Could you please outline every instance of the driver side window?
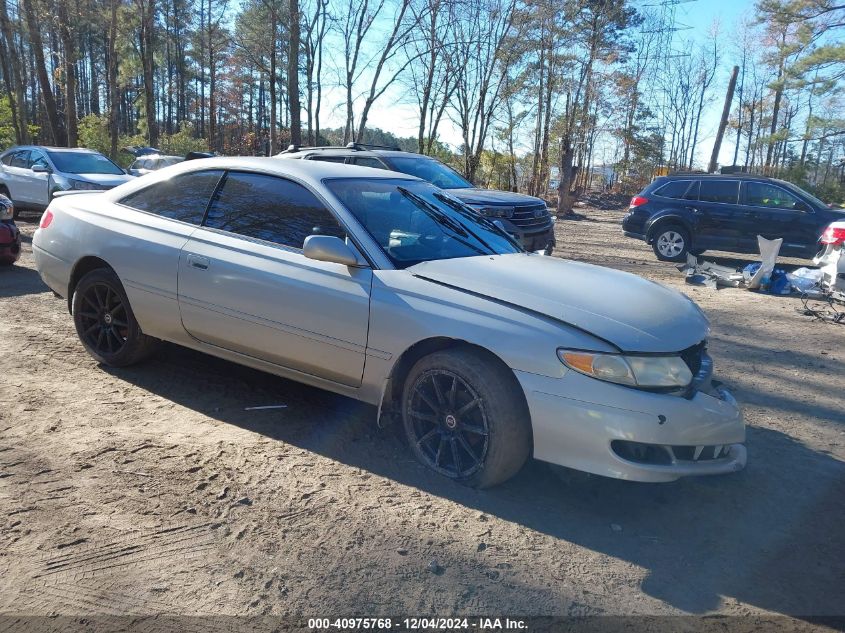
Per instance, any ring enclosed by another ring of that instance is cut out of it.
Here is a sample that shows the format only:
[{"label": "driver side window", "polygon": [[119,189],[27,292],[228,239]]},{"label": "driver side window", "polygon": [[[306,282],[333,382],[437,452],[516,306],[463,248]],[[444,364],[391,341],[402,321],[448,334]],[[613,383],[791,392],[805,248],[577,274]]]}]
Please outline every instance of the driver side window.
[{"label": "driver side window", "polygon": [[795,196],[781,188],[767,183],[753,182],[749,182],[745,184],[745,203],[754,206],[790,210],[804,210],[807,206]]},{"label": "driver side window", "polygon": [[214,197],[204,225],[213,228],[297,249],[302,249],[305,238],[311,235],[326,235],[345,238],[346,234],[334,216],[314,194],[300,184],[281,178],[269,175],[231,171],[227,173],[221,189]]},{"label": "driver side window", "polygon": [[38,165],[45,167],[49,167],[45,156],[39,152],[32,151],[30,154],[30,168]]}]

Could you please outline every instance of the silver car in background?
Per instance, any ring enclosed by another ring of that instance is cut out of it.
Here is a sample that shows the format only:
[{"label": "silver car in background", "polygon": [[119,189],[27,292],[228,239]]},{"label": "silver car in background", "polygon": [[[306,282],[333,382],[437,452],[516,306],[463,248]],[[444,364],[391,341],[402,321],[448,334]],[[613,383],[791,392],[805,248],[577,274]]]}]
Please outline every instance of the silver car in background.
[{"label": "silver car in background", "polygon": [[514,475],[529,457],[607,476],[642,481],[670,481],[686,475],[728,473],[745,466],[745,428],[734,398],[711,379],[713,365],[707,353],[708,322],[700,309],[684,295],[634,275],[605,268],[526,253],[507,234],[444,191],[412,176],[381,170],[320,162],[216,157],[182,163],[104,193],[64,196],[51,203],[32,242],[37,268],[45,282],[68,301],[80,340],[100,363],[121,367],[143,360],[161,339],[362,400],[379,407],[379,416],[399,418],[415,457],[435,472],[476,487],[495,485]]},{"label": "silver car in background", "polygon": [[132,162],[127,170],[129,174],[137,177],[142,176],[179,163],[186,159],[182,156],[178,156],[154,154],[149,154],[138,157]]},{"label": "silver car in background", "polygon": [[133,178],[109,158],[94,150],[79,148],[58,148],[42,146],[16,146],[0,154],[0,193],[12,199],[17,213],[22,208],[41,210],[45,209],[56,193],[62,191],[95,191],[108,190]]}]

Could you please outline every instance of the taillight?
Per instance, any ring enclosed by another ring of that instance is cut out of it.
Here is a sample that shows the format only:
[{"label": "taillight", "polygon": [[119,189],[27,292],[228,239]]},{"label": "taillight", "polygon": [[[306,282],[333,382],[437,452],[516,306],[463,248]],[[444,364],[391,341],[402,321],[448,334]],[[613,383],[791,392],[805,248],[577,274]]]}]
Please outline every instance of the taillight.
[{"label": "taillight", "polygon": [[631,199],[629,207],[634,208],[640,206],[649,202],[647,198],[640,196],[636,196]]},{"label": "taillight", "polygon": [[845,227],[840,228],[831,226],[829,226],[821,236],[820,241],[823,244],[845,244]]},{"label": "taillight", "polygon": [[52,212],[48,208],[42,216],[39,226],[42,230],[48,228],[52,221],[54,216]]}]

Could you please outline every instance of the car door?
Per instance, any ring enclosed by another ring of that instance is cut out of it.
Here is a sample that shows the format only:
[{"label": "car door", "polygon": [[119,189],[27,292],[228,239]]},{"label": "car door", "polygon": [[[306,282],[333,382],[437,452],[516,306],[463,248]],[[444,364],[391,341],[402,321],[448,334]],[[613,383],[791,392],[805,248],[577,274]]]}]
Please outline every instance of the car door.
[{"label": "car door", "polygon": [[179,302],[184,328],[191,336],[206,343],[349,386],[361,385],[366,350],[372,270],[307,259],[302,252],[303,239],[312,234],[344,236],[345,232],[329,209],[314,193],[298,182],[270,175],[230,171],[210,205],[204,228],[199,229],[184,246],[179,265]]},{"label": "car door", "polygon": [[29,173],[27,176],[27,195],[31,203],[40,207],[46,207],[49,203],[49,181],[50,173],[46,171],[40,172],[31,171],[37,164],[52,171],[52,167],[44,153],[38,150],[31,150],[28,162],[29,164]]},{"label": "car door", "polygon": [[31,175],[29,158],[30,150],[20,150],[12,155],[8,165],[5,170],[7,175],[7,185],[13,200],[16,204],[29,204],[33,202],[29,195],[30,188],[29,181]]},{"label": "car door", "polygon": [[773,183],[753,181],[745,181],[742,188],[742,202],[748,209],[753,223],[755,236],[760,235],[768,239],[783,238],[781,252],[802,255],[809,250],[815,250],[818,236],[814,214],[809,205],[787,190]]},{"label": "car door", "polygon": [[746,238],[748,220],[746,211],[738,205],[739,181],[719,178],[702,178],[699,185],[698,200],[692,203],[698,218],[697,243],[709,249],[732,251],[742,250],[748,247]]}]

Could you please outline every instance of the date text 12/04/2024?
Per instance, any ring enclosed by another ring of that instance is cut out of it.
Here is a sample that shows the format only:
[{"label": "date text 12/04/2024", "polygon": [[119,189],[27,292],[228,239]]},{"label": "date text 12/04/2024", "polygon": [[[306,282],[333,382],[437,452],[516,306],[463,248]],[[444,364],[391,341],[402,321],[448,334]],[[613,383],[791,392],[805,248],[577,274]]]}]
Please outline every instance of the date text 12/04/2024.
[{"label": "date text 12/04/2024", "polygon": [[489,617],[489,618],[405,618],[398,619],[388,618],[359,618],[312,618],[308,620],[308,628],[317,631],[343,630],[348,631],[371,630],[388,630],[392,629],[412,631],[417,630],[523,630],[527,628],[527,624],[524,620],[518,619]]}]

